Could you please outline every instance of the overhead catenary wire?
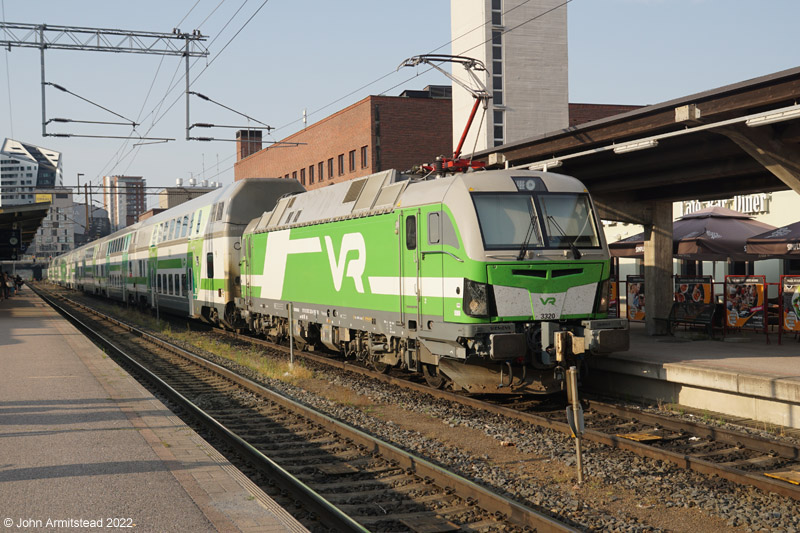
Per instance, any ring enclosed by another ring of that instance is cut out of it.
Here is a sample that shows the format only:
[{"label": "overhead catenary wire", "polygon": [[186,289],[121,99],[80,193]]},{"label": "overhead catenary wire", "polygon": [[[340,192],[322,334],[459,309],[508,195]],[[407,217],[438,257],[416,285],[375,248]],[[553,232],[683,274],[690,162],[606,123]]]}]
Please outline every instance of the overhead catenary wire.
[{"label": "overhead catenary wire", "polygon": [[[196,75],[189,83],[190,88],[197,80],[214,62],[220,55],[252,20],[255,16],[270,0],[264,0],[264,1],[222,48],[206,65],[201,72]],[[145,134],[146,136],[152,129],[177,103],[184,96],[180,94],[159,117],[155,119]],[[223,27],[219,34],[208,44],[209,49],[230,23],[247,3],[250,0],[245,0]],[[159,105],[163,105],[163,103],[169,95],[185,76],[183,76],[171,87],[170,87]],[[133,148],[120,159],[123,160],[132,154],[134,150],[138,150],[140,147]],[[135,156],[128,164],[128,169],[132,164]],[[196,59],[193,65],[196,64],[199,59]]]},{"label": "overhead catenary wire", "polygon": [[[343,96],[325,105],[306,114],[306,117],[311,116],[371,86],[396,73],[396,69],[372,81],[367,83]],[[573,0],[566,0],[560,4],[537,15],[503,32],[505,34],[517,29],[554,11],[565,6]],[[475,27],[432,50],[429,54],[440,50],[467,35],[492,23],[491,17],[482,24]],[[406,84],[414,79],[430,72],[434,68],[429,68],[412,76],[378,93],[383,95],[393,90]],[[275,131],[280,131],[288,127],[301,121],[303,119],[296,119],[275,129]],[[517,9],[530,2],[532,0],[525,0],[524,2],[503,12],[503,16]],[[490,41],[491,37],[461,53],[468,52]]]}]

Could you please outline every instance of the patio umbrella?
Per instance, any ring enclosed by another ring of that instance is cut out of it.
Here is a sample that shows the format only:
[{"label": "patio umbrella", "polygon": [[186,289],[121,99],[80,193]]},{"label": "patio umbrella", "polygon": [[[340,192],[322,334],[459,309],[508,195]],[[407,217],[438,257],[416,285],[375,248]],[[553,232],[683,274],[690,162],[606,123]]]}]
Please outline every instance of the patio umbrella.
[{"label": "patio umbrella", "polygon": [[782,257],[787,258],[796,257],[800,257],[800,221],[789,225],[785,226],[756,235],[747,239],[747,252],[761,256]]},{"label": "patio umbrella", "polygon": [[[766,231],[775,229],[775,227],[755,220],[749,215],[721,207],[710,207],[681,217],[673,223],[673,256],[680,258],[701,261],[724,261],[729,259],[736,261],[751,261],[757,259],[757,256],[746,251],[745,245],[748,238]],[[618,257],[642,257],[644,252],[644,234],[640,233],[609,245],[611,255]]]}]

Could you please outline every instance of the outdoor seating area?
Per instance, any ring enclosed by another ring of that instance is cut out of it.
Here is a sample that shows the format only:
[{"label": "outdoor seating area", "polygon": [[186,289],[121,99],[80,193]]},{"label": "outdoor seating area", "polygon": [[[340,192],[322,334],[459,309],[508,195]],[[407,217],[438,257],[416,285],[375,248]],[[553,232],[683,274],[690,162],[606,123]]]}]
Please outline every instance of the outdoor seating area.
[{"label": "outdoor seating area", "polygon": [[[726,336],[744,331],[760,332],[766,335],[766,342],[770,342],[770,334],[776,334],[779,344],[785,336],[800,342],[800,274],[781,274],[773,280],[764,275],[742,274],[726,274],[722,280],[702,275],[674,275],[674,302],[669,315],[670,331],[700,329],[711,337]],[[755,220],[751,216],[721,207],[711,207],[681,217],[673,223],[673,255],[676,260],[693,261],[755,262],[770,259],[800,259],[800,222],[778,228]],[[617,314],[635,322],[644,321],[646,315],[645,298],[646,278],[642,275],[629,275],[622,279],[616,279],[611,300]],[[644,233],[608,245],[613,258],[641,258],[644,254]]]}]

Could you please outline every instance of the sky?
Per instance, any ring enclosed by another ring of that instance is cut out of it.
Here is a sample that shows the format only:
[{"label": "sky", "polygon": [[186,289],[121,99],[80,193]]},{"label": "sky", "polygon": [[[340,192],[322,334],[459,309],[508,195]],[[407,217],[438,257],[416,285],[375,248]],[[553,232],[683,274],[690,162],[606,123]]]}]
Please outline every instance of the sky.
[{"label": "sky", "polygon": [[[450,82],[441,74],[408,68],[396,70],[402,60],[420,53],[449,53],[451,0],[406,0],[391,2],[372,0],[184,0],[124,2],[119,0],[0,0],[4,22],[161,32],[201,30],[210,56],[191,63],[192,90],[275,128],[270,138],[277,141],[303,127],[302,112],[307,111],[309,125],[371,94],[397,95],[404,90]],[[800,66],[800,35],[795,28],[800,16],[800,0],[571,0],[568,8],[569,101],[574,103],[653,104]],[[236,143],[185,141],[186,115],[182,58],[148,55],[50,50],[45,53],[46,80],[140,124],[139,134],[177,140],[134,147],[135,140],[42,137],[41,67],[39,49],[15,48],[0,51],[0,138],[7,137],[63,152],[64,185],[75,185],[78,178],[99,185],[103,175],[120,174],[146,177],[148,187],[173,186],[177,178],[232,183]],[[47,87],[46,117],[115,122],[119,119],[78,98]],[[239,115],[193,96],[190,100],[190,121],[246,127],[257,124]],[[127,126],[52,123],[47,132],[126,136],[132,130]],[[193,130],[193,135],[234,139],[235,129]]]}]

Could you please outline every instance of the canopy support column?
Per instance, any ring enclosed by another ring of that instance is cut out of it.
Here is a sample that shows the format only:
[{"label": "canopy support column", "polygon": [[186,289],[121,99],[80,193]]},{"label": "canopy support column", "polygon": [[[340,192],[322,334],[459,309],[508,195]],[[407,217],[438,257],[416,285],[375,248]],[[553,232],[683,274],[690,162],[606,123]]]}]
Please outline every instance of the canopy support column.
[{"label": "canopy support column", "polygon": [[673,237],[672,206],[671,202],[652,202],[650,221],[644,225],[644,274],[646,291],[645,318],[646,331],[648,335],[665,335],[669,333],[669,326],[668,319],[672,304],[673,284],[672,280],[673,264]]}]

